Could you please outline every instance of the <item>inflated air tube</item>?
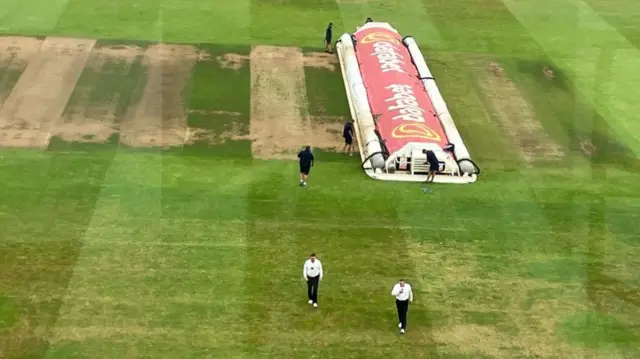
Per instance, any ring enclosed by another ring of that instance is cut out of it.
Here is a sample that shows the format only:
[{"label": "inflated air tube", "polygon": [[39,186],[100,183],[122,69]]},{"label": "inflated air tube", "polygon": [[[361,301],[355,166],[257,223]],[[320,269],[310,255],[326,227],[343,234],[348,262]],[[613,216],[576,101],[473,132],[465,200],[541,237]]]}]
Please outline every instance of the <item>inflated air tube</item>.
[{"label": "inflated air tube", "polygon": [[365,158],[363,162],[362,161],[361,166],[364,170],[367,162],[368,161],[375,156],[383,155],[383,156],[387,153],[381,152],[377,152],[379,153],[373,153]]},{"label": "inflated air tube", "polygon": [[402,41],[407,48],[417,69],[418,73],[441,123],[444,131],[450,143],[454,144],[454,153],[462,172],[468,174],[475,173],[479,173],[479,169],[470,159],[470,155],[457,129],[446,104],[442,97],[433,77],[415,40],[410,36],[406,36]]},{"label": "inflated air tube", "polygon": [[368,98],[361,74],[358,62],[355,53],[354,42],[351,35],[346,33],[341,36],[339,41],[341,46],[336,47],[338,54],[342,59],[344,63],[345,83],[347,94],[350,104],[352,116],[357,123],[356,127],[360,133],[360,138],[364,140],[365,157],[369,159],[374,169],[383,169],[385,164],[382,148],[380,141],[375,132],[376,128],[369,104]]},{"label": "inflated air tube", "polygon": [[480,173],[480,168],[470,159],[460,159],[462,160],[457,160],[457,163],[460,168],[464,167],[463,166],[467,167],[469,166],[473,166],[474,170],[473,172],[465,172],[469,174],[474,174],[479,175]]}]

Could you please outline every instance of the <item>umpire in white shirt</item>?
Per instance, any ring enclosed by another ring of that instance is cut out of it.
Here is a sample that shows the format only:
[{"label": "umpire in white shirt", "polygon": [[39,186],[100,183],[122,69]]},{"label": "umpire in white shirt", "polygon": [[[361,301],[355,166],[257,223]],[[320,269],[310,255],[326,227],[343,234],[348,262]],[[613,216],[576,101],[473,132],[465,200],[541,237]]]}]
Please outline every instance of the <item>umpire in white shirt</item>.
[{"label": "umpire in white shirt", "polygon": [[396,306],[398,314],[399,322],[398,326],[400,329],[400,333],[404,334],[406,328],[407,314],[409,307],[409,303],[413,301],[413,294],[411,286],[402,279],[400,279],[398,283],[394,285],[391,295],[396,297]]},{"label": "umpire in white shirt", "polygon": [[305,262],[303,268],[303,276],[307,283],[308,295],[308,303],[313,305],[316,309],[318,306],[318,288],[320,280],[323,278],[323,270],[321,262],[316,257],[315,253],[312,253],[309,258]]}]

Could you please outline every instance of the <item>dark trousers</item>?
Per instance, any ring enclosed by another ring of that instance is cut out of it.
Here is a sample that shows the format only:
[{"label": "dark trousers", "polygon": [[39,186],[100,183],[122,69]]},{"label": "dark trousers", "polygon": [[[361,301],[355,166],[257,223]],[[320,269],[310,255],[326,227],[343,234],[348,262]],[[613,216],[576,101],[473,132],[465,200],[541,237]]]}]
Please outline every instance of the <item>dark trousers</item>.
[{"label": "dark trousers", "polygon": [[406,329],[407,311],[408,313],[409,304],[409,300],[399,301],[401,300],[396,300],[396,306],[398,314],[399,323],[401,324],[401,329]]},{"label": "dark trousers", "polygon": [[318,290],[319,282],[319,276],[315,276],[317,277],[308,277],[307,285],[308,287],[308,299],[313,301],[313,303],[317,303]]}]

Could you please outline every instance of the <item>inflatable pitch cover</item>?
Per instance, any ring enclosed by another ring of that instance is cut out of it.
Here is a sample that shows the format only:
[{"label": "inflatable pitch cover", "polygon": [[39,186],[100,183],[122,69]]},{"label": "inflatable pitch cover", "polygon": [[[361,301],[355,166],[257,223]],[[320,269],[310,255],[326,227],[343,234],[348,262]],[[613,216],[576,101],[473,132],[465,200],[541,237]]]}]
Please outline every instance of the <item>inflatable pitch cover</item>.
[{"label": "inflatable pitch cover", "polygon": [[426,162],[426,150],[434,151],[440,163],[440,168],[434,179],[436,183],[474,183],[480,171],[473,161],[459,133],[422,54],[413,38],[409,36],[403,38],[389,23],[377,22],[368,22],[352,34],[343,33],[336,45],[351,114],[364,171],[372,178],[383,180],[422,182],[426,180],[429,166]]}]

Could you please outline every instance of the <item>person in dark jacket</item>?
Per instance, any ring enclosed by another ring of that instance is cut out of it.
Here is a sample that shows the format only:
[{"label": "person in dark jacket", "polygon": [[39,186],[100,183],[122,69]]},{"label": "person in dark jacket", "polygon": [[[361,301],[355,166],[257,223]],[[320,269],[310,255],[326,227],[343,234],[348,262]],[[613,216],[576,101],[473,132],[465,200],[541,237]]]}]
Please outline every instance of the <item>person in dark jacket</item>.
[{"label": "person in dark jacket", "polygon": [[325,32],[325,45],[328,53],[332,54],[332,23],[329,23],[327,28]]},{"label": "person in dark jacket", "polygon": [[307,187],[307,181],[309,173],[311,168],[314,164],[314,157],[311,151],[310,146],[306,146],[303,150],[298,153],[299,164],[300,172],[300,187]]},{"label": "person in dark jacket", "polygon": [[433,182],[436,173],[439,169],[439,161],[437,157],[433,151],[429,150],[422,150],[424,151],[422,152],[426,154],[427,161],[426,162],[429,166],[428,174],[427,176],[426,183]]},{"label": "person in dark jacket", "polygon": [[352,151],[353,133],[353,125],[352,121],[348,121],[344,124],[343,131],[343,137],[345,140],[345,144],[343,150],[344,153],[349,153],[349,155],[352,155]]}]

